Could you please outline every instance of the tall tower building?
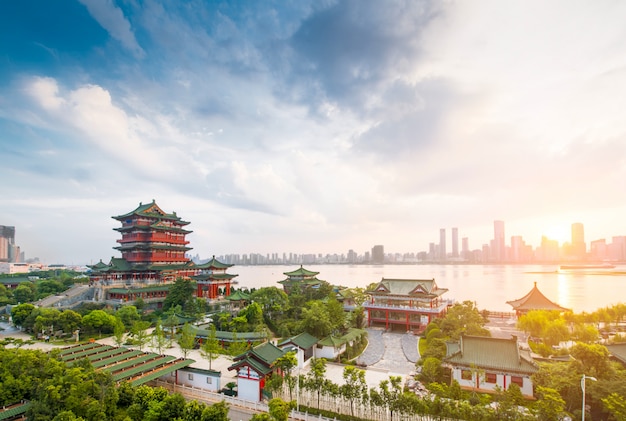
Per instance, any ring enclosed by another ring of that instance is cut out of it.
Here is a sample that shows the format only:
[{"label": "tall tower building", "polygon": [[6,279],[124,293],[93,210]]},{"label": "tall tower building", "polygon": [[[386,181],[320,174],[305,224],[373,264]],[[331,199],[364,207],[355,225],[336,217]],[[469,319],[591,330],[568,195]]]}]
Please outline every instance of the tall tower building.
[{"label": "tall tower building", "polygon": [[458,240],[459,240],[458,233],[458,228],[454,227],[453,229],[452,227],[452,256],[453,258],[457,258],[459,257],[459,253]]},{"label": "tall tower building", "polygon": [[372,262],[377,264],[381,264],[384,263],[384,246],[382,245],[375,245],[372,249]]},{"label": "tall tower building", "polygon": [[505,230],[504,221],[495,220],[494,223],[494,233],[493,252],[494,260],[497,262],[501,262],[505,261]]},{"label": "tall tower building", "polygon": [[469,241],[468,237],[463,237],[462,240],[462,249],[461,254],[464,260],[465,259],[469,259]]},{"label": "tall tower building", "polygon": [[584,237],[584,225],[581,223],[573,223],[571,226],[571,249],[573,257],[580,259],[584,259],[586,254],[586,245]]},{"label": "tall tower building", "polygon": [[11,262],[15,261],[15,256],[13,256],[15,247],[15,226],[6,226],[0,225],[0,262]]},{"label": "tall tower building", "polygon": [[446,247],[446,232],[445,228],[441,228],[443,229],[440,229],[440,236],[439,253],[439,257],[441,261],[445,261],[446,259],[447,254]]}]

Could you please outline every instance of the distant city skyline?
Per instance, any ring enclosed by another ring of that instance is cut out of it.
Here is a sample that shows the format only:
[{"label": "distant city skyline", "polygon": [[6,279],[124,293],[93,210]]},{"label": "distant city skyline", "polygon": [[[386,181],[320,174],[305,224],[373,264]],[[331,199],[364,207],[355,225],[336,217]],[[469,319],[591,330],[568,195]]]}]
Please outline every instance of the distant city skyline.
[{"label": "distant city skyline", "polygon": [[[385,251],[384,245],[378,244],[360,254],[351,249],[346,253],[271,253],[267,254],[257,253],[226,254],[219,257],[229,264],[273,264],[360,263],[380,264],[385,263],[522,263],[589,262],[605,261],[626,262],[626,236],[611,236],[611,242],[601,239],[591,241],[588,247],[584,239],[584,223],[571,223],[571,239],[562,243],[543,235],[541,244],[537,248],[525,243],[522,235],[514,235],[510,237],[510,244],[503,240],[505,232],[505,221],[497,220],[494,224],[494,239],[474,249],[469,249],[469,239],[464,236],[461,255],[456,255],[454,250],[450,253],[445,252],[447,240],[445,227],[439,230],[439,244],[430,243],[427,251]],[[452,230],[452,242],[454,245],[458,230],[455,226]],[[195,259],[203,259],[197,253]]]},{"label": "distant city skyline", "polygon": [[[439,262],[481,262],[485,263],[510,262],[558,261],[600,259],[626,261],[626,235],[617,235],[585,241],[584,224],[579,222],[571,223],[569,234],[559,230],[560,237],[571,236],[560,241],[547,235],[542,235],[541,241],[537,246],[526,242],[523,236],[518,234],[506,238],[506,222],[502,220],[493,220],[493,239],[471,246],[471,237],[461,237],[461,251],[458,250],[459,227],[452,227],[449,234],[447,228],[439,228],[439,243],[430,242],[425,248],[418,245],[412,250],[385,250],[385,244],[372,245],[370,249],[354,247],[345,251],[336,250],[298,253],[282,251],[265,252],[255,251],[214,254],[205,254],[195,249],[192,239],[190,244],[192,251],[188,254],[197,259],[207,260],[211,255],[217,255],[231,263],[235,262],[248,264],[267,261],[297,263],[314,263],[318,261],[336,263],[377,263],[402,261]],[[6,257],[4,261],[43,261],[48,264],[55,263],[79,265],[92,264],[101,259],[106,262],[107,255],[88,262],[81,262],[73,259],[50,262],[37,256],[26,255],[15,243],[15,227],[7,226],[0,226],[0,260],[3,255],[3,244],[11,244],[13,248],[13,260]],[[535,257],[534,253],[543,249],[549,249],[550,257]],[[117,256],[116,245],[112,241],[110,257]],[[453,249],[447,252],[448,235]],[[611,244],[619,245],[619,251],[611,250]],[[564,247],[569,247],[566,257]]]}]

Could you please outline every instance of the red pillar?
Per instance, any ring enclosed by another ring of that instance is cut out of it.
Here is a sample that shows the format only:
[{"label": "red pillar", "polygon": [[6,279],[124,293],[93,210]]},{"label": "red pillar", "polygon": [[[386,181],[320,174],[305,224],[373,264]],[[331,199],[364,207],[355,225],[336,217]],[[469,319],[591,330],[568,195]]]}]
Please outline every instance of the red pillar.
[{"label": "red pillar", "polygon": [[202,298],[202,284],[198,283],[197,286],[197,296],[198,298]]},{"label": "red pillar", "polygon": [[388,322],[389,314],[389,310],[386,309],[385,312],[385,319],[386,329],[388,329]]},{"label": "red pillar", "polygon": [[230,296],[230,282],[227,282],[226,287],[226,291],[225,295],[228,296]]}]

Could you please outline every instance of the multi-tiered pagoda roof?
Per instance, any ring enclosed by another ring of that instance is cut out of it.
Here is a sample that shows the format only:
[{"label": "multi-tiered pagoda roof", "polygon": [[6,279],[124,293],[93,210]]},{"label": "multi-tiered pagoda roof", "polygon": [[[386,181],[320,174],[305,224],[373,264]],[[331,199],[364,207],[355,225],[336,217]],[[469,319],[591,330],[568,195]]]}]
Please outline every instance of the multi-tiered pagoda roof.
[{"label": "multi-tiered pagoda roof", "polygon": [[178,277],[188,277],[196,273],[193,262],[186,256],[186,252],[191,250],[185,237],[192,231],[183,228],[190,223],[183,220],[174,213],[168,213],[162,210],[154,201],[144,204],[140,203],[138,207],[132,211],[112,218],[121,222],[122,226],[113,229],[121,234],[122,238],[117,240],[119,245],[113,248],[121,252],[122,257],[112,257],[108,264],[101,261],[89,267],[92,269],[92,281],[104,281],[106,285],[122,285],[126,287],[132,287],[141,284],[167,283],[173,281]]}]

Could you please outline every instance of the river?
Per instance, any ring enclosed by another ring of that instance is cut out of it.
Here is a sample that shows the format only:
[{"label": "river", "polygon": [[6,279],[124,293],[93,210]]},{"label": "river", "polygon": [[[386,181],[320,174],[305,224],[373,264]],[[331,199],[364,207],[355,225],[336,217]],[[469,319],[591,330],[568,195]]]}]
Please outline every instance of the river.
[{"label": "river", "polygon": [[[303,265],[306,269],[319,272],[318,279],[324,280],[334,285],[341,285],[349,287],[364,287],[383,278],[418,279],[435,279],[438,286],[449,290],[443,297],[462,301],[469,300],[475,302],[479,309],[510,312],[513,308],[505,302],[520,298],[530,291],[536,281],[539,289],[546,297],[564,307],[572,309],[577,313],[594,311],[600,308],[626,302],[626,265],[619,265],[613,269],[604,269],[592,271],[560,271],[558,265],[408,265]],[[297,269],[300,265],[270,265],[266,266],[233,266],[226,272],[238,275],[239,287],[255,288],[271,286],[282,287],[277,282],[286,278],[283,273]]]}]

